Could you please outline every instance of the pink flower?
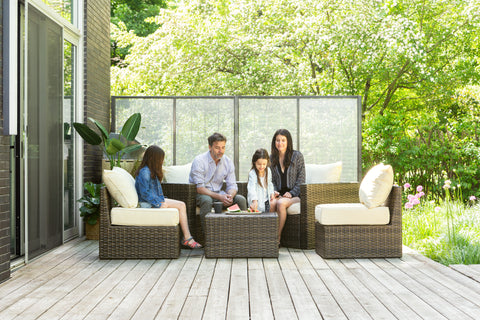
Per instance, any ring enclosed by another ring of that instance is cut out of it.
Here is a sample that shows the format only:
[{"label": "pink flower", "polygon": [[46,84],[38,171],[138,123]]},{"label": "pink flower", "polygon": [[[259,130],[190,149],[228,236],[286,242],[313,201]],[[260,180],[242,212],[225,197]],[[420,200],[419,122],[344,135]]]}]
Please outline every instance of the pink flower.
[{"label": "pink flower", "polygon": [[406,203],[405,204],[405,208],[408,209],[413,208],[413,204],[409,202],[408,202]]},{"label": "pink flower", "polygon": [[475,201],[476,199],[477,198],[473,195],[469,197],[470,202],[471,201]]},{"label": "pink flower", "polygon": [[426,194],[422,191],[420,192],[419,193],[420,198],[421,197],[425,195]]},{"label": "pink flower", "polygon": [[418,191],[416,192],[421,192],[423,190],[423,186],[419,185],[420,186],[417,186],[416,190]]},{"label": "pink flower", "polygon": [[416,198],[415,198],[410,202],[414,205],[416,205],[420,203],[420,200]]},{"label": "pink flower", "polygon": [[411,187],[412,186],[408,183],[406,183],[405,182],[404,187],[405,190]]},{"label": "pink flower", "polygon": [[437,206],[436,208],[435,206],[435,212],[438,213],[439,212],[441,208]]},{"label": "pink flower", "polygon": [[407,198],[409,201],[410,203],[415,197],[415,196],[410,194],[410,195],[407,196]]}]

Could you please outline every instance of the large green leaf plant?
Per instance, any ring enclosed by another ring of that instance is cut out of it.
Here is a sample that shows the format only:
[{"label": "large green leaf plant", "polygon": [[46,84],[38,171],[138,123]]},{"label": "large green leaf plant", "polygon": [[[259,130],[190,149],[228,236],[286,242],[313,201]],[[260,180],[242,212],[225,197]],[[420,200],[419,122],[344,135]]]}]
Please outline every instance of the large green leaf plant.
[{"label": "large green leaf plant", "polygon": [[86,142],[92,145],[98,145],[102,150],[110,162],[110,170],[115,166],[120,167],[120,163],[123,155],[136,151],[143,146],[140,144],[128,144],[128,142],[134,141],[140,127],[141,119],[141,113],[135,113],[127,119],[119,134],[109,134],[105,128],[97,121],[92,118],[88,119],[93,122],[100,132],[100,135],[89,127],[87,124],[75,122],[73,125],[75,129]]}]

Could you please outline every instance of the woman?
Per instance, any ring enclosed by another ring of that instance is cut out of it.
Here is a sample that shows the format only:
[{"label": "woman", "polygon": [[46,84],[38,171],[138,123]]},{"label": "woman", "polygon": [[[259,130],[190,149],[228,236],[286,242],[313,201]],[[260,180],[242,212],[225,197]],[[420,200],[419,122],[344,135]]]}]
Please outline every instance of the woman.
[{"label": "woman", "polygon": [[275,133],[272,140],[271,149],[271,162],[272,180],[274,187],[277,200],[276,205],[276,210],[279,217],[279,242],[280,244],[281,234],[286,220],[287,210],[292,204],[300,202],[300,185],[305,182],[305,165],[303,156],[299,151],[293,150],[292,138],[290,132],[285,129],[278,129]]},{"label": "woman", "polygon": [[193,239],[189,230],[185,203],[177,200],[169,199],[164,197],[160,181],[163,179],[163,172],[162,168],[165,154],[163,150],[158,146],[152,145],[145,151],[142,162],[136,173],[135,185],[139,199],[140,206],[144,208],[165,208],[169,207],[178,209],[179,213],[180,226],[182,230],[184,237],[181,244],[192,249],[203,247]]}]

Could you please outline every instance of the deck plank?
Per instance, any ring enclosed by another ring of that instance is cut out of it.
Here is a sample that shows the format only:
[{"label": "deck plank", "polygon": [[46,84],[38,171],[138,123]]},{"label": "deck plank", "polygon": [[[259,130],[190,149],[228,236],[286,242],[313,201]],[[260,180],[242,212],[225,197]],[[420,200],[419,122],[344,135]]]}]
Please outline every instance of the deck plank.
[{"label": "deck plank", "polygon": [[[296,250],[290,250],[293,259],[300,273],[312,296],[323,319],[346,319],[345,315],[326,286],[315,271],[314,266],[326,268],[326,263],[318,264],[317,259],[313,258],[315,256],[306,254],[306,251],[300,250]],[[318,255],[314,254],[317,258]]]},{"label": "deck plank", "polygon": [[264,261],[265,273],[269,290],[273,312],[275,319],[283,319],[287,320],[294,319],[298,319],[290,294],[281,269],[277,259],[265,259]]},{"label": "deck plank", "polygon": [[225,319],[230,285],[230,278],[232,263],[232,259],[217,259],[211,284],[204,311],[203,317],[206,319]]},{"label": "deck plank", "polygon": [[78,239],[57,248],[13,272],[10,280],[0,284],[0,319],[143,319],[393,319],[476,319],[480,313],[480,283],[466,273],[479,271],[477,266],[443,266],[407,248],[402,258],[380,259],[323,259],[312,250],[305,250],[281,248],[277,258],[206,259],[202,250],[182,250],[179,259],[143,260],[98,260],[98,242]]},{"label": "deck plank", "polygon": [[162,276],[170,261],[166,259],[164,260],[155,260],[154,264],[150,268],[143,277],[139,280],[134,289],[129,292],[124,298],[122,302],[116,308],[113,312],[108,318],[114,320],[130,319],[142,303],[145,298],[152,289],[159,279]]},{"label": "deck plank", "polygon": [[266,277],[263,266],[263,260],[259,258],[248,259],[248,280],[249,294],[250,314],[251,320],[263,320],[274,319],[272,307],[270,301],[270,299]]}]

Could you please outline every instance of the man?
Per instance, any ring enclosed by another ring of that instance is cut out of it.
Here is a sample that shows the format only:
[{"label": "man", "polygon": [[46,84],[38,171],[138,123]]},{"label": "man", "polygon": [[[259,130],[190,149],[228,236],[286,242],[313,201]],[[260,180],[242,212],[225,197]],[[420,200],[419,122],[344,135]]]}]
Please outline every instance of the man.
[{"label": "man", "polygon": [[[200,208],[200,217],[203,231],[205,231],[205,217],[208,212],[211,212],[213,202],[216,201],[222,202],[225,208],[234,204],[238,204],[241,210],[247,210],[246,199],[241,195],[237,195],[238,187],[236,183],[235,172],[235,168],[232,160],[224,155],[226,142],[226,137],[219,133],[215,133],[208,137],[209,148],[208,152],[198,155],[193,161],[189,177],[189,182],[196,185],[197,196],[196,197],[197,204]],[[224,180],[226,184],[226,191],[222,190]]]}]

